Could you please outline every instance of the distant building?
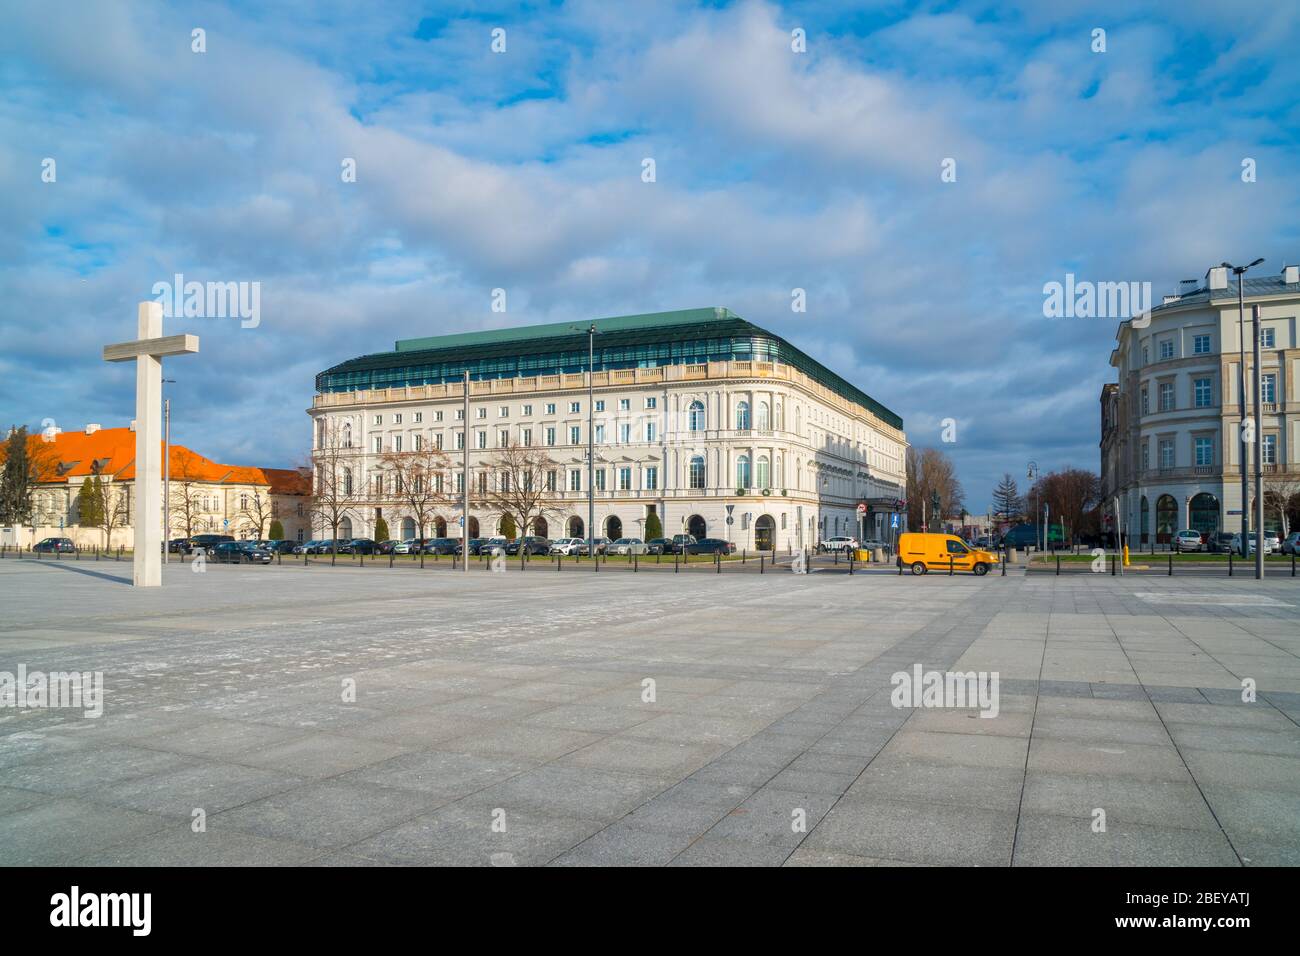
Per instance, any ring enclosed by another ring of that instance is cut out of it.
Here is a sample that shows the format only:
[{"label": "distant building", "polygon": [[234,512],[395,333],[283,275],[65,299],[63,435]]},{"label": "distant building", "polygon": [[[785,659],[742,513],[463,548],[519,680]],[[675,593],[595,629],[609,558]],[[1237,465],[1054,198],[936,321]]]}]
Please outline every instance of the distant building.
[{"label": "distant building", "polygon": [[[105,429],[90,423],[75,433],[53,428],[29,437],[29,451],[38,465],[39,485],[33,496],[33,522],[22,528],[0,528],[0,535],[7,544],[27,544],[52,536],[69,537],[81,546],[133,547],[135,456],[136,437],[133,427]],[[202,533],[225,533],[241,538],[268,536],[273,518],[280,518],[287,538],[300,538],[310,527],[308,502],[309,476],[299,471],[219,464],[181,445],[170,445],[170,532],[167,539]],[[108,514],[112,537],[107,542],[104,524],[87,525],[81,513],[82,488],[93,489],[97,477],[102,488],[93,510]]]},{"label": "distant building", "polygon": [[[1101,473],[1104,513],[1112,514],[1116,497],[1131,541],[1167,543],[1175,532],[1188,528],[1208,533],[1240,530],[1242,502],[1238,373],[1241,351],[1237,285],[1224,267],[1214,267],[1200,280],[1186,280],[1179,291],[1151,310],[1149,324],[1139,328],[1132,319],[1120,323],[1110,363],[1117,371],[1118,381],[1101,389]],[[1300,342],[1297,315],[1300,310],[1300,267],[1288,266],[1280,275],[1245,278],[1244,291],[1246,317],[1245,350],[1247,414],[1253,416],[1253,345],[1250,315],[1253,304],[1262,306],[1262,418],[1264,490],[1300,487]],[[1277,530],[1281,518],[1273,509],[1266,509],[1265,529]],[[1249,473],[1254,471],[1252,446]]]},{"label": "distant building", "polygon": [[[398,341],[393,350],[352,359],[319,373],[312,409],[316,468],[326,434],[336,436],[347,448],[341,485],[358,493],[338,536],[370,535],[381,512],[394,538],[415,536],[415,520],[387,496],[382,456],[429,447],[449,455],[448,497],[429,534],[457,536],[464,442],[470,445],[471,537],[499,533],[499,516],[480,503],[499,478],[492,460],[507,444],[540,449],[548,458],[546,484],[552,518],[526,530],[552,537],[588,535],[587,441],[595,443],[595,536],[642,537],[653,514],[667,536],[681,532],[730,540],[749,549],[813,545],[823,537],[859,533],[858,503],[867,504],[866,537],[886,539],[891,516],[905,496],[903,421],[898,415],[783,339],[720,307],[594,320],[594,409],[587,406],[588,320]],[[463,374],[470,371],[470,421],[464,421]]]}]

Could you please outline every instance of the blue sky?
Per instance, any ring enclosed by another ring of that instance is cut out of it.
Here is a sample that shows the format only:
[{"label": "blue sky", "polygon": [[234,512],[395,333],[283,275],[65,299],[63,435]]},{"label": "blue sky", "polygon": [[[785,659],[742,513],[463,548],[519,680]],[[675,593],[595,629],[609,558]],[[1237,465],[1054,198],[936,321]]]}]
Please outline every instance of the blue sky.
[{"label": "blue sky", "polygon": [[[30,4],[3,0],[0,69],[0,410],[5,423],[120,426],[133,416],[132,370],[99,361],[101,345],[133,336],[136,304],[177,271],[194,280],[261,282],[261,325],[248,329],[231,319],[169,319],[168,330],[199,333],[203,354],[169,363],[176,440],[229,463],[289,466],[304,460],[314,373],[351,356],[390,348],[394,339],[508,325],[721,304],[787,337],[902,415],[913,444],[940,446],[955,456],[971,510],[983,510],[1002,471],[1098,465],[1098,404],[1116,321],[1044,318],[1042,286],[1072,273],[1093,281],[1151,281],[1156,297],[1220,261],[1266,257],[1269,273],[1299,259],[1300,4],[1183,2],[707,3],[356,4],[351,2]],[[491,289],[507,290],[508,313],[491,312]],[[791,313],[791,289],[806,289],[808,312]],[[357,182],[340,180],[343,158],[357,160]],[[206,30],[207,53],[191,52],[193,28]],[[957,420],[955,443],[940,442],[943,419]],[[656,160],[656,183],[641,182],[643,158]],[[506,30],[506,53],[490,51],[494,28]],[[41,182],[43,159],[56,159],[57,181]],[[957,181],[941,182],[943,159],[956,159]],[[806,31],[807,52],[791,51],[793,29]],[[1256,161],[1256,182],[1240,179],[1245,157]],[[1092,51],[1096,28],[1105,29],[1106,52]]]}]

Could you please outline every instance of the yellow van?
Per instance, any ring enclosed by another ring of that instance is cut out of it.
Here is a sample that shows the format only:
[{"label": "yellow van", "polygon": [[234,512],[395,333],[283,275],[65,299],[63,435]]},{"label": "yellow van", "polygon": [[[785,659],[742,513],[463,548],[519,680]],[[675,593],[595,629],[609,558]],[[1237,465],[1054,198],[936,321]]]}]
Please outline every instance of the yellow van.
[{"label": "yellow van", "polygon": [[938,533],[905,533],[899,536],[897,566],[910,568],[913,575],[923,574],[930,570],[947,571],[951,565],[953,571],[969,571],[979,576],[985,575],[997,562],[996,556],[987,551],[972,548],[955,535]]}]

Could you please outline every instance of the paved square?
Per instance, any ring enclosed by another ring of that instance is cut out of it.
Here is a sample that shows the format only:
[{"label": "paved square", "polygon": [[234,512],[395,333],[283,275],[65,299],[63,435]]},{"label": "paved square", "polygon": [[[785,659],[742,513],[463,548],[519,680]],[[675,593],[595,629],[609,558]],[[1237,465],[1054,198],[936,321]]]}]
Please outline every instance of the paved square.
[{"label": "paved square", "polygon": [[[1300,585],[1291,580],[1025,575],[971,577],[771,573],[468,573],[375,568],[169,566],[161,591],[132,591],[127,563],[0,561],[0,672],[103,671],[106,699],[99,719],[68,709],[0,709],[0,864],[175,865],[1199,865],[1300,864]],[[919,662],[925,670],[997,672],[1000,713],[987,719],[970,709],[895,709],[889,677]],[[1242,680],[1256,681],[1257,700],[1242,703]]]}]

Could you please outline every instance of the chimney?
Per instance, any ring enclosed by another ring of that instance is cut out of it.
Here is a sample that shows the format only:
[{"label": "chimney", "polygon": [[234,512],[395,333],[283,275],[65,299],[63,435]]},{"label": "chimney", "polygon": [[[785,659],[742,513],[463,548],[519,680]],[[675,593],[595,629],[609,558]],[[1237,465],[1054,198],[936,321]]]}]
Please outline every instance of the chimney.
[{"label": "chimney", "polygon": [[1223,266],[1210,267],[1206,274],[1207,284],[1207,288],[1211,290],[1226,290],[1228,287],[1228,269]]},{"label": "chimney", "polygon": [[133,432],[136,431],[136,420],[130,420],[129,430]]},{"label": "chimney", "polygon": [[1180,280],[1179,289],[1179,295],[1186,295],[1195,291],[1199,286],[1199,280],[1192,278]]},{"label": "chimney", "polygon": [[1282,276],[1284,283],[1289,285],[1300,283],[1300,265],[1288,265],[1283,268]]},{"label": "chimney", "polygon": [[1179,300],[1181,296],[1179,295],[1164,295],[1162,299],[1162,304],[1166,305]]},{"label": "chimney", "polygon": [[101,424],[97,423],[88,423],[85,427],[85,435],[92,435],[102,428]]}]

